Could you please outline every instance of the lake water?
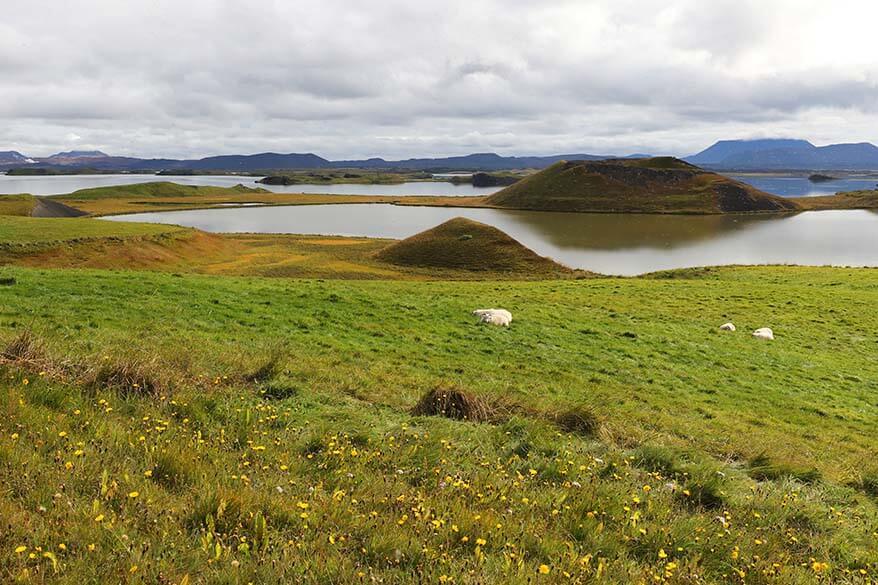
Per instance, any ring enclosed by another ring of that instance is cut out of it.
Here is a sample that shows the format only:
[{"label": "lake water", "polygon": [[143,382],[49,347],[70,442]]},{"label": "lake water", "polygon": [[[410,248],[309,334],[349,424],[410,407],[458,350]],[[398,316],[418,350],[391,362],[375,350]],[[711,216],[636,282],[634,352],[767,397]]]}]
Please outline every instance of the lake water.
[{"label": "lake water", "polygon": [[226,175],[172,176],[159,176],[151,174],[132,174],[128,175],[68,175],[46,176],[16,176],[0,175],[0,194],[10,194],[29,193],[35,195],[67,194],[80,189],[163,181],[186,185],[200,185],[230,187],[240,184],[250,187],[259,187],[276,193],[312,193],[354,195],[384,195],[395,196],[418,195],[471,196],[490,195],[502,187],[476,188],[469,184],[456,185],[449,182],[411,182],[391,185],[347,184],[278,186],[257,184],[258,177]]},{"label": "lake water", "polygon": [[405,238],[457,216],[467,217],[497,227],[533,250],[569,266],[607,274],[632,275],[673,268],[735,264],[776,264],[878,266],[878,214],[870,211],[824,211],[785,216],[679,216],[534,212],[481,209],[415,207],[380,204],[332,205],[220,209],[164,212],[117,216],[112,220],[169,223],[193,227],[212,232],[292,233],[397,238]]},{"label": "lake water", "polygon": [[832,195],[839,192],[875,189],[878,184],[878,176],[869,178],[858,177],[838,179],[819,183],[812,182],[805,177],[758,176],[729,174],[728,176],[737,180],[750,184],[760,190],[785,197],[806,197],[826,195]]},{"label": "lake water", "polygon": [[[257,177],[225,175],[179,176],[158,176],[149,174],[125,175],[26,176],[14,176],[0,175],[0,194],[30,193],[36,195],[66,194],[80,189],[161,181],[166,181],[187,185],[204,185],[230,187],[240,184],[250,187],[261,187],[272,192],[285,193],[315,193],[353,195],[383,195],[394,196],[417,195],[470,196],[490,195],[502,187],[475,188],[468,184],[455,185],[449,182],[412,182],[390,185],[343,184],[321,185],[315,184],[286,186],[264,185],[256,183]],[[868,178],[848,178],[822,183],[812,183],[805,177],[796,177],[729,175],[734,178],[750,184],[767,192],[787,197],[825,195],[843,191],[874,189],[878,184],[878,177]]]}]

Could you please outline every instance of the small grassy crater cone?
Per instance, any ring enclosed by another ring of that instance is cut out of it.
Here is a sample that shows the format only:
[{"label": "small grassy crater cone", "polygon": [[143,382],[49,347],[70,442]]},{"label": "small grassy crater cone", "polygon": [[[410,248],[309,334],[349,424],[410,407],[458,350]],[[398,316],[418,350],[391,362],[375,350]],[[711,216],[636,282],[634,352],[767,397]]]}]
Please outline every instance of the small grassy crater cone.
[{"label": "small grassy crater cone", "polygon": [[684,213],[704,213],[779,212],[800,210],[799,203],[766,193],[746,184],[703,169],[672,157],[657,157],[644,159],[614,159],[595,161],[562,161],[525,178],[487,198],[487,205],[501,208],[575,212]]},{"label": "small grassy crater cone", "polygon": [[463,420],[473,422],[488,422],[494,419],[493,409],[481,399],[463,390],[454,387],[438,386],[425,394],[415,406],[410,413],[416,416],[440,416],[456,420]]},{"label": "small grassy crater cone", "polygon": [[397,265],[499,272],[547,273],[570,272],[566,268],[549,259],[540,256],[503,232],[494,227],[458,216],[438,226],[393,244],[378,252],[376,256],[381,261]]}]

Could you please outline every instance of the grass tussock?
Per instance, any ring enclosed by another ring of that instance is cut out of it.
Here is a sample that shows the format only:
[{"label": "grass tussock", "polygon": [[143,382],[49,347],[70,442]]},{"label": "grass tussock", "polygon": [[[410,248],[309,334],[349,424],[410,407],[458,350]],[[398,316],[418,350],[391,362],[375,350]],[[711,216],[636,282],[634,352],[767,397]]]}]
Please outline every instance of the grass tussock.
[{"label": "grass tussock", "polygon": [[244,374],[243,378],[245,382],[258,383],[265,382],[272,379],[282,372],[279,358],[273,355],[251,371]]},{"label": "grass tussock", "polygon": [[821,474],[817,469],[813,468],[799,466],[788,463],[775,461],[767,453],[761,453],[749,461],[748,475],[758,481],[772,481],[788,479],[793,479],[805,484],[812,484],[818,482],[821,478]]},{"label": "grass tussock", "polygon": [[861,491],[874,498],[878,498],[878,469],[865,472],[857,483],[857,486]]},{"label": "grass tussock", "polygon": [[579,405],[553,413],[550,417],[553,423],[562,430],[566,432],[575,434],[584,437],[596,437],[602,428],[602,419],[591,406]]},{"label": "grass tussock", "polygon": [[156,483],[169,490],[176,491],[188,485],[192,482],[191,472],[187,463],[181,460],[179,456],[168,452],[162,452],[156,455],[152,468],[149,471],[149,478]]},{"label": "grass tussock", "polygon": [[6,346],[2,353],[2,358],[6,361],[26,366],[29,365],[37,365],[45,360],[45,352],[41,341],[28,329],[23,331]]},{"label": "grass tussock", "polygon": [[95,390],[107,390],[112,391],[122,396],[144,396],[157,397],[167,391],[169,385],[159,373],[160,367],[156,359],[143,359],[136,357],[123,357],[125,358],[106,359],[86,371],[83,376],[85,385]]},{"label": "grass tussock", "polygon": [[264,385],[259,390],[260,396],[268,400],[284,400],[296,397],[300,391],[297,385],[285,382],[273,382]]},{"label": "grass tussock", "polygon": [[112,358],[108,356],[99,357],[93,356],[78,359],[58,358],[46,351],[43,341],[30,330],[25,330],[7,344],[0,355],[0,361],[11,364],[19,369],[50,379],[78,384],[95,391],[111,391],[123,397],[130,396],[141,396],[156,397],[170,390],[169,376],[156,358],[146,359],[134,356],[127,356]]},{"label": "grass tussock", "polygon": [[476,396],[459,388],[440,385],[426,393],[410,412],[416,416],[439,416],[456,420],[475,422],[490,422],[496,419],[496,410],[483,400]]},{"label": "grass tussock", "polygon": [[678,493],[686,504],[708,509],[719,509],[727,505],[724,491],[724,476],[716,470],[708,467],[696,467],[686,474],[685,489]]},{"label": "grass tussock", "polygon": [[673,477],[682,473],[681,460],[680,456],[673,450],[667,447],[659,445],[643,445],[635,450],[633,454],[633,463],[638,467],[654,473],[659,473],[666,477]]}]

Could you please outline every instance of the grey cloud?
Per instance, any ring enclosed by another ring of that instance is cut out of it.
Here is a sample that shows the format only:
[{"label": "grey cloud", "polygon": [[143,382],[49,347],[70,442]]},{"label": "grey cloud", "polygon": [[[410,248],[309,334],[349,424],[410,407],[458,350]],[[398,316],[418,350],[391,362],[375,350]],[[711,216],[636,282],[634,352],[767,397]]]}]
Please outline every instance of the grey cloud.
[{"label": "grey cloud", "polygon": [[428,1],[378,0],[368,3],[340,0],[253,3],[240,0],[156,0],[145,4],[102,0],[7,0],[0,32],[0,146],[39,155],[66,148],[69,133],[83,137],[76,145],[138,156],[188,156],[269,150],[312,151],[330,157],[445,155],[484,150],[526,154],[581,151],[608,152],[690,152],[716,139],[791,132],[819,142],[863,138],[864,128],[878,128],[878,64],[857,56],[871,49],[866,34],[858,45],[858,29],[811,34],[825,16],[847,4],[863,10],[856,0],[836,0],[831,8],[818,0],[684,0]]}]

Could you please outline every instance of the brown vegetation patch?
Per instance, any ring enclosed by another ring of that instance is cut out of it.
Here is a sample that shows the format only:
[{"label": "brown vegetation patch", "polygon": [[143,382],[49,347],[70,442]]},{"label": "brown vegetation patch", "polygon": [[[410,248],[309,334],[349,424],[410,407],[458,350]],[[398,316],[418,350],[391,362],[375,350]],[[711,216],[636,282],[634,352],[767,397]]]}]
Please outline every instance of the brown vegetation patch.
[{"label": "brown vegetation patch", "polygon": [[461,420],[473,422],[490,422],[496,419],[497,411],[481,399],[461,389],[439,385],[425,394],[410,412],[414,416],[440,416],[456,420]]},{"label": "brown vegetation patch", "polygon": [[3,360],[23,365],[28,365],[37,366],[41,364],[45,361],[45,352],[41,342],[33,334],[30,330],[24,330],[4,348],[2,354]]},{"label": "brown vegetation patch", "polygon": [[145,360],[133,357],[114,360],[108,359],[86,372],[84,378],[86,385],[94,389],[111,390],[123,396],[159,396],[165,391],[168,385],[158,374],[159,366],[155,359]]},{"label": "brown vegetation patch", "polygon": [[549,417],[555,425],[565,432],[576,434],[585,437],[595,437],[601,429],[602,421],[596,412],[590,407],[580,405],[554,413]]}]

